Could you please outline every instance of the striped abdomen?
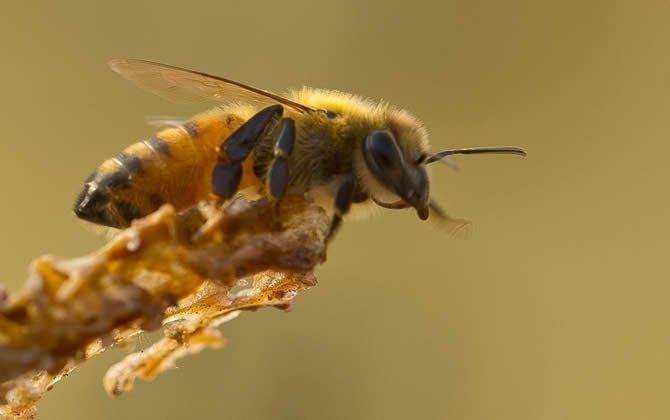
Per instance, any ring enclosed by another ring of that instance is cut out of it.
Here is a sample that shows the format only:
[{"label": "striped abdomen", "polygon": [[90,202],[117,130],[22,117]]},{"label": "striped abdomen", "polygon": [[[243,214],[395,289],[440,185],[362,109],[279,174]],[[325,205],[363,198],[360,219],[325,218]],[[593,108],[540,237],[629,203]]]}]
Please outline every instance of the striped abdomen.
[{"label": "striped abdomen", "polygon": [[[149,214],[165,203],[170,203],[178,210],[184,209],[209,196],[211,185],[211,175],[218,156],[217,147],[247,118],[239,113],[216,109],[200,115],[181,126],[164,129],[149,139],[132,145],[116,156],[103,162],[88,179],[75,204],[74,211],[77,216],[93,223],[120,228],[128,226],[132,220]],[[259,182],[253,174],[252,165],[253,155],[245,163],[243,184],[250,185]]]}]

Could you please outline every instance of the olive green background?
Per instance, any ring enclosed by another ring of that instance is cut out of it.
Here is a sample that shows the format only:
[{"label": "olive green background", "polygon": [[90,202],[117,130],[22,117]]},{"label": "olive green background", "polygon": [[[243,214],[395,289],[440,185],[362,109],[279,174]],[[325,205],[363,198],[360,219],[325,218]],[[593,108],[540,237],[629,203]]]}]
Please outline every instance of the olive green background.
[{"label": "olive green background", "polygon": [[128,84],[105,67],[108,58],[144,58],[211,72],[274,90],[303,84],[339,89],[388,100],[413,112],[427,124],[435,148],[506,144],[526,147],[530,157],[459,157],[460,173],[438,165],[432,168],[432,193],[452,214],[475,221],[471,240],[452,240],[411,212],[382,211],[368,222],[347,221],[318,272],[320,284],[297,299],[290,314],[271,309],[246,314],[222,327],[229,346],[179,361],[177,368],[113,402],[105,395],[100,382],[105,369],[128,353],[115,349],[91,361],[62,382],[39,403],[40,419],[667,419],[670,415],[668,212],[668,160],[670,149],[670,5],[661,1],[352,1],[116,1],[24,2],[5,0],[0,18],[0,93],[2,206],[0,212],[2,283],[14,291],[24,282],[29,261],[44,252],[73,257],[98,247],[105,239],[86,230],[71,214],[71,206],[84,178],[104,159],[152,133],[143,115],[187,116],[203,108],[170,104]]}]

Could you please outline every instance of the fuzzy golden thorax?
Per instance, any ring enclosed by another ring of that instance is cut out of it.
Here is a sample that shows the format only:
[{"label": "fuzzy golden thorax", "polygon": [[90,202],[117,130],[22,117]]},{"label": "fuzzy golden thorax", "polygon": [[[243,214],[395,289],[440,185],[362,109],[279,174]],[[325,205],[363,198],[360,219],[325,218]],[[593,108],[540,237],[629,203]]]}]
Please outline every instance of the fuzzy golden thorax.
[{"label": "fuzzy golden thorax", "polygon": [[[372,204],[376,201],[388,203],[396,202],[403,199],[396,191],[396,185],[380,178],[371,168],[364,156],[365,142],[369,135],[377,131],[384,131],[390,133],[398,147],[404,163],[410,171],[424,171],[423,161],[429,153],[428,135],[422,123],[408,112],[394,107],[384,102],[374,102],[351,94],[330,90],[305,88],[291,93],[292,99],[316,108],[331,110],[339,115],[326,125],[333,127],[328,132],[335,144],[346,145],[346,161],[351,160],[352,168],[356,176],[359,193],[371,199],[367,204]],[[333,184],[337,182],[336,175],[333,180]]]}]

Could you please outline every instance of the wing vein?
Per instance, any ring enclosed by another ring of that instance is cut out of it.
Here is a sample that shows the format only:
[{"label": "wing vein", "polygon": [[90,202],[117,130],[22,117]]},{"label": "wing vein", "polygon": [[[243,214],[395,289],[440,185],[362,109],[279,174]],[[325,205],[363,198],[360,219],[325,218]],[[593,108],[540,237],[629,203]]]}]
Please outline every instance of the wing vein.
[{"label": "wing vein", "polygon": [[210,100],[225,102],[280,103],[300,112],[313,112],[318,110],[311,107],[274,93],[225,78],[170,65],[135,59],[117,59],[109,62],[110,68],[120,75],[143,89],[174,102],[181,103],[189,103]]}]

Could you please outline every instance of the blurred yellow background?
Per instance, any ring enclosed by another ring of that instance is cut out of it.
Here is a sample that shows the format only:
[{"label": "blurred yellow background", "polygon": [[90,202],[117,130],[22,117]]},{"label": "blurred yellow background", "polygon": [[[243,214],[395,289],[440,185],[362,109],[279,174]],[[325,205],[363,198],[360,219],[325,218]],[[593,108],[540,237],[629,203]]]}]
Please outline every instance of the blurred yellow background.
[{"label": "blurred yellow background", "polygon": [[71,213],[71,205],[86,176],[104,159],[152,133],[143,115],[187,116],[203,109],[171,104],[141,91],[106,69],[110,58],[143,58],[211,72],[273,90],[302,85],[339,89],[389,101],[418,115],[428,126],[434,148],[507,144],[526,147],[530,157],[458,157],[459,174],[441,166],[432,168],[432,192],[452,214],[475,221],[471,240],[452,240],[411,212],[384,211],[368,222],[346,222],[318,273],[320,284],[295,300],[292,313],[269,310],[246,314],[222,327],[229,346],[182,360],[175,369],[113,402],[104,393],[100,380],[107,367],[128,353],[116,349],[92,360],[64,380],[39,403],[40,419],[661,419],[670,417],[668,211],[668,160],[670,149],[670,3],[657,1],[379,1],[297,2],[79,0],[66,2],[5,2],[0,20],[1,74],[0,80],[1,162],[4,204],[0,210],[0,247],[4,285],[16,291],[24,281],[29,261],[44,252],[73,257],[98,247],[105,240],[82,227]]}]

